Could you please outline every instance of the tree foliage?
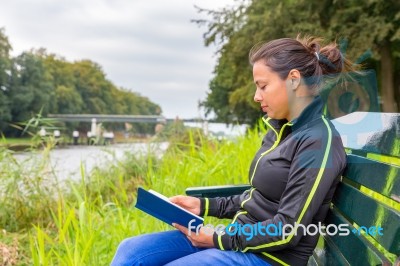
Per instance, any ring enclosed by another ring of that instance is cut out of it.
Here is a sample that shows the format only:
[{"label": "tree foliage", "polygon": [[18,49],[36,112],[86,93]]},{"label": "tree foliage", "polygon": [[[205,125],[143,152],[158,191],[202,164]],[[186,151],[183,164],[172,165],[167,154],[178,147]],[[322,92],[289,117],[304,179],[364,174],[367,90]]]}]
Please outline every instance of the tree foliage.
[{"label": "tree foliage", "polygon": [[30,52],[25,52],[12,60],[13,64],[12,69],[11,85],[9,90],[9,94],[11,105],[12,121],[27,121],[36,113],[43,109],[43,115],[47,115],[49,112],[49,106],[47,103],[54,97],[54,93],[52,90],[51,78],[40,57]]},{"label": "tree foliage", "polygon": [[10,103],[8,95],[11,62],[9,54],[11,47],[7,37],[4,33],[4,29],[0,28],[0,118],[1,116],[0,123],[0,132],[7,126],[7,121],[11,121]]},{"label": "tree foliage", "polygon": [[299,34],[319,36],[323,37],[326,41],[345,40],[342,50],[350,59],[356,60],[367,51],[372,51],[372,57],[363,59],[364,67],[376,69],[379,79],[380,95],[383,102],[382,110],[388,112],[396,111],[400,105],[400,95],[396,94],[399,90],[400,80],[394,73],[400,69],[400,3],[395,0],[371,0],[367,1],[359,0],[300,0],[296,1],[290,0],[281,1],[275,0],[245,0],[237,1],[235,6],[217,11],[200,9],[200,12],[207,12],[211,17],[209,21],[201,20],[196,22],[205,25],[208,29],[204,36],[205,45],[215,44],[219,45],[218,60],[214,70],[214,76],[210,82],[210,90],[206,99],[203,103],[208,113],[215,112],[217,120],[229,123],[237,121],[241,122],[254,123],[261,115],[259,108],[253,101],[254,87],[248,57],[248,53],[254,45],[274,39],[285,37],[295,37]]},{"label": "tree foliage", "polygon": [[[26,121],[39,112],[44,116],[48,114],[114,114],[137,115],[161,115],[161,110],[160,106],[152,102],[147,98],[142,96],[137,93],[115,86],[106,76],[100,65],[89,60],[82,60],[74,62],[70,62],[59,56],[49,53],[44,49],[32,50],[24,52],[20,55],[15,57],[10,57],[11,46],[3,29],[0,29],[0,131],[7,135],[15,135],[20,134],[9,124]],[[154,131],[154,125],[141,125],[132,125],[136,131],[141,133]],[[87,128],[91,125],[81,125],[81,127]]]}]

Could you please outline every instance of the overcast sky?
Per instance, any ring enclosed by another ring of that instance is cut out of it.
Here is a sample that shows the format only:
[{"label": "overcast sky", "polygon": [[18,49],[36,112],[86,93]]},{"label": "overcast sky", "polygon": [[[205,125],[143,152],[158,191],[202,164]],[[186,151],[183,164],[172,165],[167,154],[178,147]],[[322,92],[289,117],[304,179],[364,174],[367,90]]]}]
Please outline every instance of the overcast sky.
[{"label": "overcast sky", "polygon": [[6,33],[13,48],[12,55],[16,56],[32,48],[46,48],[48,52],[63,56],[69,61],[89,59],[101,65],[108,78],[116,85],[139,93],[162,107],[163,114],[170,119],[178,115],[182,118],[189,118],[199,116],[198,101],[205,99],[209,81],[212,77],[212,72],[216,63],[215,46],[204,48],[202,35],[207,29],[190,22],[191,19],[205,18],[205,14],[198,14],[194,5],[206,8],[215,9],[234,4],[234,0],[1,0],[0,9],[0,27],[4,27]]}]

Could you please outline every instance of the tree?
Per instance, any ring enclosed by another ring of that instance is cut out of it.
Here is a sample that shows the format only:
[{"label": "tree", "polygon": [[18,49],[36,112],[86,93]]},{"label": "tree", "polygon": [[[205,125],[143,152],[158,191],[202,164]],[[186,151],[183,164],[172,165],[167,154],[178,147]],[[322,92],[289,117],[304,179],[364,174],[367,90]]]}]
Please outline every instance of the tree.
[{"label": "tree", "polygon": [[[347,1],[343,0],[334,2],[333,6],[335,10],[334,15],[331,20],[330,26],[333,32],[338,32],[349,40],[350,51],[350,55],[354,55],[359,50],[364,51],[370,48],[373,52],[373,58],[377,63],[377,68],[379,75],[381,95],[383,104],[381,109],[385,112],[395,112],[399,110],[400,104],[399,94],[396,102],[395,87],[395,66],[400,64],[398,51],[400,50],[400,2],[395,0],[375,0],[367,1],[357,0]],[[397,84],[397,92],[399,89],[399,84]]]},{"label": "tree", "polygon": [[[48,53],[44,48],[24,52],[13,59],[8,55],[11,48],[3,29],[0,30],[0,130],[7,135],[18,135],[19,131],[9,127],[9,123],[15,123],[27,121],[39,112],[44,116],[50,113],[55,114],[122,114],[145,115],[161,115],[161,107],[148,99],[126,89],[119,88],[106,78],[105,74],[100,65],[89,60],[81,60],[73,63],[66,61],[63,57]],[[134,126],[137,132],[147,133],[154,131],[154,125],[140,124]],[[77,124],[68,124],[65,126],[76,128]]]},{"label": "tree", "polygon": [[[49,104],[49,113],[56,114],[80,113],[83,107],[83,103],[80,95],[77,91],[75,87],[75,77],[74,79],[72,64],[68,62],[62,57],[60,57],[54,54],[49,54],[44,50],[42,49],[40,54],[43,63],[50,76],[52,86],[53,94]],[[72,102],[66,102],[70,100]]]},{"label": "tree", "polygon": [[49,103],[53,93],[50,74],[46,70],[40,56],[31,51],[32,52],[25,52],[16,58],[13,59],[12,76],[12,80],[10,88],[11,111],[12,113],[13,121],[18,122],[25,121],[31,118],[33,115],[38,113],[42,110],[42,115],[47,115],[49,108]]},{"label": "tree", "polygon": [[[241,1],[238,6],[220,11],[200,10],[208,13],[214,17],[212,21],[207,22],[208,31],[204,36],[206,45],[213,43],[222,44],[222,48],[218,51],[219,58],[214,71],[215,76],[210,83],[210,92],[203,103],[207,113],[214,112],[217,116],[217,120],[229,123],[236,122],[254,124],[262,114],[258,106],[253,102],[254,86],[248,58],[249,51],[255,44],[284,36],[296,36],[296,26],[289,27],[289,25],[297,25],[301,23],[303,29],[314,29],[315,21],[306,23],[303,19],[310,15],[306,10],[298,8],[300,4],[294,1],[287,1],[266,0],[262,1]],[[206,21],[197,21],[197,22],[205,25]],[[316,17],[317,14],[310,18]]]},{"label": "tree", "polygon": [[[300,33],[325,37],[328,42],[342,38],[348,39],[349,48],[346,52],[350,59],[357,59],[364,51],[371,50],[374,56],[367,61],[367,67],[380,65],[377,69],[380,76],[382,90],[381,95],[384,103],[383,111],[389,112],[397,109],[394,102],[395,96],[393,88],[396,81],[394,71],[400,68],[400,63],[398,59],[400,29],[400,3],[393,1],[373,0],[369,1],[355,0],[348,1],[342,0],[337,1],[329,0],[318,1],[314,0],[285,1],[269,0],[253,0],[251,1],[239,1],[237,6],[219,11],[199,10],[208,13],[213,18],[209,21],[196,21],[207,26],[209,30],[204,34],[205,46],[214,43],[222,47],[218,50],[218,61],[214,71],[214,76],[210,82],[210,91],[202,104],[205,106],[207,113],[214,112],[219,121],[232,122],[236,121],[253,123],[260,117],[261,113],[256,111],[258,107],[252,101],[254,89],[251,74],[251,69],[248,62],[248,52],[255,44],[283,37],[295,37]],[[400,84],[399,77],[396,83]]]},{"label": "tree", "polygon": [[[92,114],[108,114],[112,103],[112,99],[108,92],[110,89],[110,83],[106,80],[105,75],[101,68],[101,66],[89,60],[84,60],[73,63],[73,71],[75,83],[74,85],[77,90],[80,94],[84,103],[82,111],[83,113]],[[105,96],[109,96],[106,99]]]},{"label": "tree", "polygon": [[9,53],[12,48],[5,33],[3,28],[0,28],[0,131],[3,132],[8,125],[8,123],[11,119],[10,103],[8,95],[9,87],[11,61]]},{"label": "tree", "polygon": [[63,114],[80,114],[83,106],[83,101],[80,94],[78,93],[74,87],[68,87],[61,85],[57,87],[55,92],[56,96],[57,106],[57,112],[54,113]]}]

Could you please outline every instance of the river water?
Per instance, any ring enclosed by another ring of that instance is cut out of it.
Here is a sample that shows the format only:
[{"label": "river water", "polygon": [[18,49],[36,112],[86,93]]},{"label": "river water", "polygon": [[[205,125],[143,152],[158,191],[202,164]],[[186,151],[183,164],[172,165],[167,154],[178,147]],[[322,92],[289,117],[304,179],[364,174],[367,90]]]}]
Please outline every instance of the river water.
[{"label": "river water", "polygon": [[[137,154],[146,154],[150,149],[161,156],[168,147],[168,142],[155,143],[141,143],[119,144],[114,144],[106,146],[73,146],[57,147],[50,151],[50,169],[47,171],[52,171],[59,181],[70,179],[77,180],[81,180],[81,164],[84,168],[86,177],[94,167],[108,167],[112,164],[117,162],[123,159],[126,152]],[[217,123],[209,123],[207,126],[207,131],[221,134],[225,136],[236,136],[244,133],[246,129],[246,125],[238,125],[231,127],[227,127],[226,125]],[[36,152],[16,153],[14,156],[18,162],[25,166],[30,167],[40,161],[43,156],[41,151]],[[200,123],[185,123],[186,126],[193,127],[203,127],[204,125]]]},{"label": "river water", "polygon": [[[81,180],[81,164],[85,170],[85,174],[88,174],[95,167],[108,167],[112,164],[120,160],[123,160],[124,156],[127,152],[142,155],[146,154],[149,150],[156,151],[156,154],[162,154],[168,146],[168,142],[163,142],[159,143],[141,143],[119,144],[114,144],[106,146],[73,146],[57,147],[50,151],[50,163],[51,169],[60,181],[68,179],[75,180]],[[43,155],[39,151],[35,153],[30,152],[16,153],[14,156],[18,162],[26,164],[33,164],[38,162]]]}]

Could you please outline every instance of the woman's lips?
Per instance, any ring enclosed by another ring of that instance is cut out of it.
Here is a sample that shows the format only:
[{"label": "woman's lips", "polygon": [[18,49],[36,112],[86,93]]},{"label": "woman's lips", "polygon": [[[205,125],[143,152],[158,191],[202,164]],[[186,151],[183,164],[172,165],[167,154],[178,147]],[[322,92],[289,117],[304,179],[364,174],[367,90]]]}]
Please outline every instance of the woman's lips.
[{"label": "woman's lips", "polygon": [[261,108],[263,112],[267,112],[267,110],[268,106],[261,106]]}]

